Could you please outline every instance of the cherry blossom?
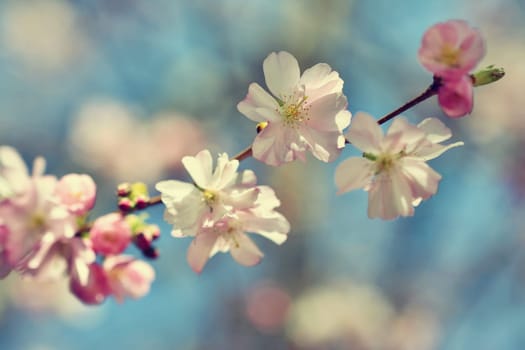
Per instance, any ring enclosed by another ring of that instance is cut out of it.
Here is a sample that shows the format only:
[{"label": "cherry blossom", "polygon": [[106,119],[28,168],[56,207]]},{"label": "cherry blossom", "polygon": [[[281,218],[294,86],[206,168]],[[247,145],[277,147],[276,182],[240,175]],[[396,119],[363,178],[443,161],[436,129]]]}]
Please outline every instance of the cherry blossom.
[{"label": "cherry blossom", "polygon": [[155,273],[152,267],[144,261],[134,259],[133,257],[121,255],[108,257],[104,262],[103,266],[106,273],[109,290],[118,302],[122,302],[125,297],[139,298],[145,295],[149,292],[151,284],[155,277]]},{"label": "cherry blossom", "polygon": [[478,30],[469,26],[467,22],[460,20],[452,20],[436,24],[427,30],[423,37],[421,46],[417,55],[422,65],[440,79],[440,85],[438,91],[438,101],[445,114],[452,118],[458,118],[471,113],[473,106],[473,82],[469,73],[479,62],[483,58],[485,51],[483,39]]},{"label": "cherry blossom", "polygon": [[263,69],[266,83],[271,95],[255,82],[251,84],[246,98],[238,104],[238,110],[248,118],[260,124],[260,131],[253,142],[252,151],[255,158],[269,165],[276,166],[298,159],[305,160],[305,152],[310,151],[318,159],[325,162],[335,161],[344,145],[342,130],[350,124],[351,113],[346,110],[347,100],[342,92],[343,82],[338,73],[332,70],[330,66],[322,62],[308,69],[301,75],[297,60],[288,52],[282,51],[277,53],[273,52],[263,61]]},{"label": "cherry blossom", "polygon": [[471,27],[466,21],[460,20],[448,20],[450,21],[435,24],[426,31],[423,37],[421,46],[418,52],[418,56],[421,63],[425,68],[439,77],[456,80],[469,73],[479,62],[485,54],[484,42],[480,33],[477,29]]},{"label": "cherry blossom", "polygon": [[237,170],[239,164],[238,160],[229,160],[227,154],[219,155],[216,168],[212,171],[213,163],[211,153],[207,150],[203,150],[194,157],[189,156],[184,157],[182,161],[186,169],[193,179],[193,184],[176,180],[162,181],[156,184],[156,188],[161,194],[162,201],[166,207],[164,218],[168,222],[174,225],[172,235],[176,237],[194,236],[203,224],[209,220],[213,221],[223,217],[233,206],[241,207],[256,200],[258,189],[247,187],[254,179],[253,172],[247,170],[239,174]]},{"label": "cherry blossom", "polygon": [[92,248],[96,253],[104,255],[114,255],[122,253],[127,247],[131,241],[132,237],[131,229],[126,221],[120,213],[111,213],[98,218],[97,218],[93,224],[89,233]]},{"label": "cherry blossom", "polygon": [[91,177],[85,174],[67,174],[60,179],[57,185],[55,192],[61,203],[67,206],[69,211],[76,215],[83,215],[93,208],[96,196],[96,185]]},{"label": "cherry blossom", "polygon": [[246,266],[252,266],[258,264],[264,255],[245,232],[251,232],[259,234],[280,245],[286,241],[290,226],[285,216],[273,210],[280,204],[272,189],[266,186],[259,186],[260,192],[259,197],[252,207],[234,211],[209,226],[202,227],[199,233],[190,245],[187,258],[190,266],[195,272],[200,273],[208,260],[219,252],[230,252],[233,258],[240,264]]},{"label": "cherry blossom", "polygon": [[348,141],[364,153],[363,157],[355,157],[345,160],[336,168],[335,181],[339,194],[360,188],[368,192],[368,215],[372,218],[393,219],[399,216],[411,216],[414,212],[414,207],[437,192],[438,184],[441,178],[439,174],[426,164],[426,161],[437,157],[449,149],[464,144],[460,141],[446,146],[439,143],[451,138],[451,132],[445,125],[435,118],[428,118],[422,121],[417,127],[409,124],[404,118],[399,118],[394,121],[385,135],[379,125],[370,115],[363,113],[358,113],[355,117],[349,130],[346,135]]},{"label": "cherry blossom", "polygon": [[155,186],[161,193],[162,202],[166,205],[165,220],[174,225],[172,235],[179,237],[188,235],[196,236],[188,252],[188,262],[196,272],[200,272],[208,259],[219,251],[226,252],[231,249],[232,256],[243,265],[251,266],[258,262],[263,255],[244,232],[258,233],[280,244],[285,241],[289,230],[289,223],[283,216],[274,210],[280,203],[272,189],[266,186],[256,186],[256,177],[252,171],[246,170],[241,173],[237,172],[238,160],[229,160],[226,154],[220,154],[214,171],[210,152],[205,150],[200,152],[194,157],[184,157],[183,161],[194,182],[193,184],[172,180],[160,182]]}]

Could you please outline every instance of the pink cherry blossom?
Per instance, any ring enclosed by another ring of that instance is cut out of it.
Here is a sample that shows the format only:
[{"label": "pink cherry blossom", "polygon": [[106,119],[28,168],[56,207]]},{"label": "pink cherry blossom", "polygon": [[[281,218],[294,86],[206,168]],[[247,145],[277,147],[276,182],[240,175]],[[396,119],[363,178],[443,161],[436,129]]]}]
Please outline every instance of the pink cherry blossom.
[{"label": "pink cherry blossom", "polygon": [[127,247],[131,241],[132,237],[131,229],[126,221],[120,213],[111,213],[95,219],[89,235],[92,245],[92,249],[97,253],[104,255],[114,255],[122,253]]},{"label": "pink cherry blossom", "polygon": [[452,20],[445,22],[436,24],[427,30],[423,36],[422,43],[418,53],[419,60],[423,66],[435,75],[444,78],[456,80],[469,73],[479,62],[485,54],[484,42],[480,33],[477,29],[471,27],[466,21],[460,20]]},{"label": "pink cherry blossom", "polygon": [[305,160],[305,151],[310,151],[318,159],[325,162],[330,162],[336,159],[344,145],[342,130],[349,125],[351,114],[346,110],[347,100],[342,91],[343,81],[329,65],[321,63],[309,68],[300,75],[300,69],[297,60],[289,52],[272,53],[264,60],[263,69],[266,83],[271,95],[255,82],[251,84],[246,98],[238,104],[238,110],[248,118],[258,123],[267,123],[255,138],[252,147],[253,157],[269,165],[275,166],[298,159]]},{"label": "pink cherry blossom", "polygon": [[192,242],[188,251],[188,263],[195,272],[200,273],[208,260],[219,252],[229,252],[238,263],[245,266],[252,266],[258,264],[263,254],[245,232],[251,232],[259,234],[280,245],[286,241],[290,226],[285,217],[273,209],[280,204],[273,190],[266,186],[259,186],[259,195],[252,207],[233,211],[211,225],[203,227]]},{"label": "pink cherry blossom", "polygon": [[254,201],[257,196],[257,189],[244,187],[248,182],[253,181],[254,176],[251,171],[244,171],[240,175],[237,171],[239,164],[238,160],[229,160],[227,154],[219,155],[216,167],[213,171],[213,161],[209,150],[203,150],[194,157],[187,156],[182,160],[186,169],[193,179],[193,184],[176,180],[162,181],[156,184],[156,188],[161,194],[162,200],[166,207],[164,218],[168,222],[174,225],[172,235],[176,237],[194,236],[205,222],[217,220],[230,210],[234,206],[238,207]]},{"label": "pink cherry blossom", "polygon": [[449,149],[464,144],[460,142],[447,145],[439,144],[451,137],[451,132],[445,125],[435,118],[428,118],[422,121],[417,127],[409,124],[405,119],[399,118],[394,121],[385,135],[380,127],[372,117],[364,113],[358,113],[355,117],[349,130],[346,135],[349,142],[364,152],[364,156],[350,158],[344,161],[336,168],[335,181],[339,194],[360,188],[368,192],[368,215],[372,218],[393,219],[399,216],[412,216],[415,208],[420,202],[436,193],[441,176],[425,163],[426,161],[435,158]]},{"label": "pink cherry blossom", "polygon": [[149,292],[151,284],[155,277],[155,273],[152,267],[144,261],[137,260],[129,256],[111,256],[106,259],[103,265],[108,277],[108,282],[110,291],[118,302],[122,302],[125,297],[139,298],[144,296]]},{"label": "pink cherry blossom", "polygon": [[451,118],[458,118],[471,113],[473,106],[473,85],[470,76],[466,75],[457,80],[449,80],[443,79],[438,91],[438,102],[444,113]]},{"label": "pink cherry blossom", "polygon": [[58,183],[55,192],[61,203],[65,205],[69,210],[69,211],[78,216],[83,215],[93,208],[96,196],[96,185],[93,180],[89,175],[81,174],[68,174],[61,178]]}]

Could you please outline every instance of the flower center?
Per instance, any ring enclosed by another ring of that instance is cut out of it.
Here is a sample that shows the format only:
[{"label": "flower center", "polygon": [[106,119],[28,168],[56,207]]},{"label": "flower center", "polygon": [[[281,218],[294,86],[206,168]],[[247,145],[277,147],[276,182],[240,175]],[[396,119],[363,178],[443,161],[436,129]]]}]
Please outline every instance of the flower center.
[{"label": "flower center", "polygon": [[305,104],[308,98],[307,96],[303,96],[300,100],[297,101],[297,97],[294,95],[290,96],[286,96],[282,101],[280,113],[283,117],[283,123],[287,126],[292,127],[296,127],[300,124],[309,119],[308,114],[310,107]]},{"label": "flower center", "polygon": [[45,222],[46,224],[45,217],[42,213],[37,213],[39,212],[35,213],[30,217],[30,219],[29,224],[30,228],[35,230],[39,230],[45,227]]},{"label": "flower center", "polygon": [[212,208],[218,197],[216,193],[212,191],[206,189],[202,191],[203,198],[207,205],[211,208]]},{"label": "flower center", "polygon": [[437,61],[443,64],[452,68],[460,67],[459,66],[460,54],[460,50],[449,45],[445,45],[442,49],[440,56],[438,56]]}]

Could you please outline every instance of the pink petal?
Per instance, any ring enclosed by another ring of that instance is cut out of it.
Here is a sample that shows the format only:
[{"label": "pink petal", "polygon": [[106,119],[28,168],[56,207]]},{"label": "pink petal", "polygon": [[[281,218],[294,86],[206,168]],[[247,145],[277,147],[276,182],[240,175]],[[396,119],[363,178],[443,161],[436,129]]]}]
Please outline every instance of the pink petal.
[{"label": "pink petal", "polygon": [[253,266],[259,263],[263,255],[263,254],[249,237],[246,234],[240,233],[236,235],[237,244],[231,247],[230,252],[233,258],[240,264],[244,266]]},{"label": "pink petal", "polygon": [[360,157],[353,157],[348,159],[347,159],[340,163],[335,172],[335,183],[338,190],[336,194],[340,194],[360,188],[363,188],[369,184],[374,174],[373,169],[374,163],[367,159]]},{"label": "pink petal", "polygon": [[274,110],[279,108],[279,105],[275,99],[259,85],[255,83],[250,84],[248,94],[245,99],[238,104],[237,107],[240,113],[241,113],[250,119],[256,122],[263,122],[267,120],[265,116],[257,111],[260,108]]},{"label": "pink petal", "polygon": [[267,216],[263,216],[259,213],[254,213],[242,212],[238,214],[239,218],[244,224],[243,229],[247,232],[257,233],[279,245],[285,242],[291,226],[284,216],[276,212],[269,213],[271,214],[263,213]]},{"label": "pink petal", "polygon": [[425,139],[426,135],[423,131],[408,123],[405,118],[399,117],[394,120],[388,130],[382,144],[383,151],[393,154],[399,153],[404,150],[409,153],[419,143]]},{"label": "pink petal", "polygon": [[193,271],[197,273],[201,273],[204,267],[210,256],[210,253],[217,240],[218,236],[212,232],[202,232],[196,236],[194,240],[190,244],[187,254],[187,260],[189,264]]},{"label": "pink petal", "polygon": [[416,198],[426,199],[433,195],[437,192],[439,182],[442,177],[423,161],[415,158],[406,157],[401,160],[402,163],[401,168],[403,173],[408,180],[409,186],[410,186],[413,198],[418,199]]},{"label": "pink petal", "polygon": [[451,118],[458,118],[471,113],[473,106],[473,91],[472,82],[469,76],[465,76],[458,80],[444,80],[443,85],[439,88],[438,95],[438,101],[444,113]]},{"label": "pink petal", "polygon": [[263,68],[266,84],[273,95],[281,99],[283,99],[285,95],[290,95],[293,91],[299,81],[300,75],[300,70],[299,65],[294,56],[287,52],[282,51],[278,53],[273,52],[263,61]]},{"label": "pink petal", "polygon": [[382,173],[376,176],[369,191],[368,217],[373,218],[381,218],[385,220],[395,219],[399,216],[411,216],[413,213],[411,190],[407,181],[397,169],[392,169],[387,173]]},{"label": "pink petal", "polygon": [[313,155],[318,159],[324,162],[332,162],[339,156],[344,146],[344,142],[343,137],[340,132],[319,131],[314,129],[302,128],[298,131],[308,144]]},{"label": "pink petal", "polygon": [[271,123],[257,135],[252,146],[253,157],[271,166],[278,166],[284,163],[292,161],[298,158],[306,149],[304,143],[295,129],[286,127],[279,123]]},{"label": "pink petal", "polygon": [[376,154],[381,151],[380,144],[383,138],[383,134],[382,130],[373,117],[363,112],[359,112],[353,116],[351,125],[346,135],[348,141],[363,152]]},{"label": "pink petal", "polygon": [[319,63],[304,71],[300,79],[299,84],[301,86],[305,86],[305,95],[308,96],[309,101],[314,101],[322,97],[333,93],[342,94],[343,82],[338,73],[332,70],[328,64],[324,63]]},{"label": "pink petal", "polygon": [[350,112],[342,113],[341,112],[345,111],[347,106],[347,100],[345,96],[340,94],[331,94],[322,97],[308,105],[309,107],[307,125],[310,127],[320,131],[336,131],[340,132],[349,125],[351,116]]}]

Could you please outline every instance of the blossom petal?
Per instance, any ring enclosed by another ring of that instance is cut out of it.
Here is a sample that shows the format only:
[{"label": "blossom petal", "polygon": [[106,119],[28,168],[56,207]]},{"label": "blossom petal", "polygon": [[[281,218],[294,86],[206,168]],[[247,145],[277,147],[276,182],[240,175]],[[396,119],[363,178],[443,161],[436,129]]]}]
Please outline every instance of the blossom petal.
[{"label": "blossom petal", "polygon": [[406,157],[401,160],[402,164],[401,168],[403,173],[409,180],[408,182],[414,199],[426,199],[433,195],[437,192],[439,182],[442,177],[422,160],[409,157]]},{"label": "blossom petal", "polygon": [[279,105],[277,101],[257,83],[252,83],[249,87],[248,93],[245,99],[238,103],[237,107],[240,113],[241,113],[250,119],[256,122],[263,122],[267,120],[265,116],[258,111],[259,108],[262,108],[272,110],[278,109]]},{"label": "blossom petal", "polygon": [[444,113],[451,118],[458,118],[466,115],[472,112],[473,106],[473,88],[470,76],[467,75],[458,80],[443,80],[443,83],[438,92],[438,102]]},{"label": "blossom petal", "polygon": [[212,175],[212,168],[213,162],[211,154],[209,150],[201,150],[195,157],[187,156],[182,158],[182,162],[184,166],[192,178],[195,183],[202,188],[206,188],[209,183],[210,183]]},{"label": "blossom petal", "polygon": [[448,145],[434,144],[428,145],[430,146],[422,147],[412,154],[418,157],[423,160],[430,160],[435,158],[452,148],[453,148],[465,145],[460,141]]},{"label": "blossom petal", "polygon": [[268,216],[263,216],[259,213],[255,214],[247,212],[241,213],[238,214],[239,218],[243,223],[243,229],[248,232],[257,233],[279,245],[285,242],[290,229],[290,225],[287,219],[282,214],[275,212]]},{"label": "blossom petal", "polygon": [[187,260],[189,264],[193,271],[200,274],[210,256],[211,251],[217,240],[218,236],[212,232],[202,232],[196,236],[194,240],[190,244],[187,254]]},{"label": "blossom petal", "polygon": [[240,162],[236,159],[229,160],[228,155],[224,153],[219,155],[216,168],[208,185],[207,189],[213,189],[220,190],[231,185],[235,183],[238,175],[237,170]]},{"label": "blossom petal", "polygon": [[246,234],[240,233],[235,236],[237,244],[233,245],[230,250],[232,257],[240,264],[244,266],[253,266],[259,263],[261,259],[264,255],[250,238]]},{"label": "blossom petal", "polygon": [[351,125],[346,135],[347,140],[360,150],[367,153],[377,153],[381,151],[380,146],[381,141],[383,138],[383,133],[381,128],[373,117],[363,112],[358,112],[353,118]]},{"label": "blossom petal", "polygon": [[336,71],[332,71],[331,67],[325,63],[319,63],[304,71],[299,81],[299,85],[305,86],[305,95],[308,96],[309,101],[314,101],[326,95],[334,93],[342,94],[343,80],[341,79]]},{"label": "blossom petal", "polygon": [[295,57],[289,53],[284,51],[282,51],[277,53],[273,52],[263,61],[263,68],[266,84],[272,94],[281,99],[286,95],[290,95],[293,91],[300,79],[300,70],[299,65]]},{"label": "blossom petal", "polygon": [[427,138],[430,142],[435,143],[439,143],[444,141],[448,139],[452,136],[451,130],[442,123],[439,119],[435,118],[426,118],[418,124],[418,128],[422,130],[427,134]]},{"label": "blossom petal", "polygon": [[387,173],[381,173],[375,178],[369,190],[369,195],[368,216],[371,218],[381,218],[385,220],[395,219],[399,216],[409,216],[413,215],[414,211],[412,204],[412,194],[410,186],[399,170],[394,168]]},{"label": "blossom petal", "polygon": [[271,123],[257,135],[252,146],[253,157],[271,166],[278,166],[286,162],[290,162],[298,158],[306,149],[304,142],[294,128],[285,127],[279,123],[275,124]]},{"label": "blossom petal", "polygon": [[374,174],[373,171],[374,163],[367,159],[360,157],[353,157],[348,159],[347,159],[340,163],[335,172],[335,183],[338,190],[337,194],[341,194],[353,190],[360,188],[363,188],[369,184]]},{"label": "blossom petal", "polygon": [[309,109],[308,114],[308,119],[306,124],[310,127],[322,131],[336,131],[340,132],[349,125],[351,116],[350,112],[344,110],[347,108],[347,98],[343,95],[334,93],[334,94],[327,95],[322,97],[308,105]]},{"label": "blossom petal", "polygon": [[339,156],[344,146],[344,139],[340,132],[337,131],[333,132],[319,131],[314,129],[302,128],[299,132],[309,145],[312,153],[316,158],[324,162],[332,162]]}]

